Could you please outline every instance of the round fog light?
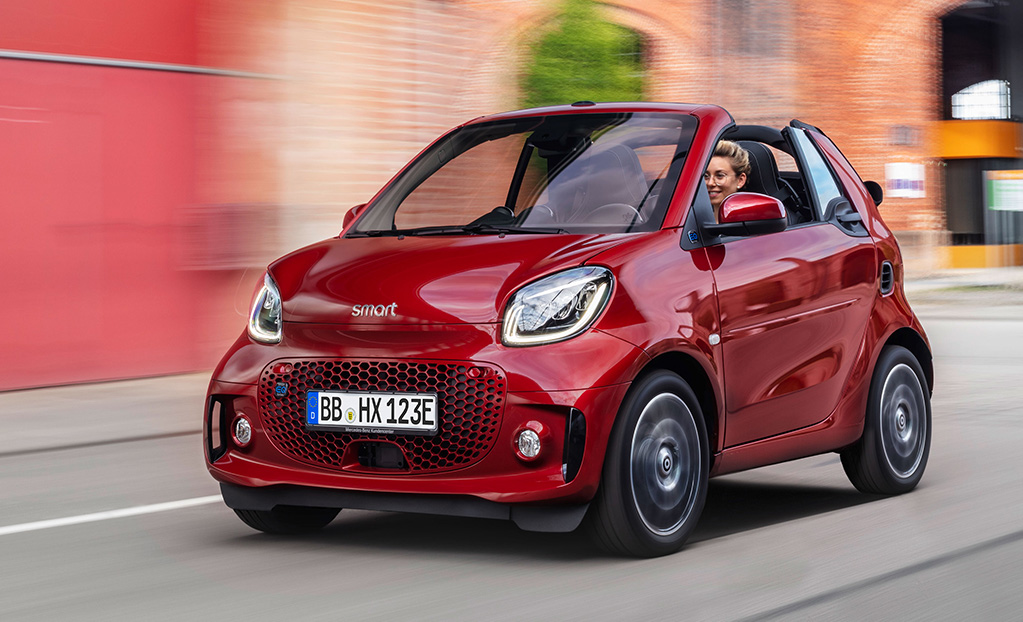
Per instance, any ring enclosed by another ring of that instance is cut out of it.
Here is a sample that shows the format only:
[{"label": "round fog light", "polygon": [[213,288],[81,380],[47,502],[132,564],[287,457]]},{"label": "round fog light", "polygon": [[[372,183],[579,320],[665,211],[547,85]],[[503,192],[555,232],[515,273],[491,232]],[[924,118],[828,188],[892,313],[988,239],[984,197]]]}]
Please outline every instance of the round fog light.
[{"label": "round fog light", "polygon": [[239,416],[235,422],[233,434],[234,435],[234,439],[239,446],[246,446],[251,440],[252,434],[251,425],[247,418],[243,416]]},{"label": "round fog light", "polygon": [[519,433],[517,440],[517,449],[522,458],[529,460],[535,459],[539,456],[541,448],[540,437],[533,429],[526,429]]}]

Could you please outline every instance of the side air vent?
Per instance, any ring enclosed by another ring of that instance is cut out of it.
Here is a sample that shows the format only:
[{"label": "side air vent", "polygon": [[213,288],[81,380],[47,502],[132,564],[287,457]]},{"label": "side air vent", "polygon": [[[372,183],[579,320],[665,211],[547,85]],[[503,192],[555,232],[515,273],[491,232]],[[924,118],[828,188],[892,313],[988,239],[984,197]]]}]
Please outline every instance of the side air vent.
[{"label": "side air vent", "polygon": [[566,483],[571,482],[579,472],[584,452],[586,435],[586,421],[582,412],[572,407],[569,412],[566,423],[563,456],[563,478]]},{"label": "side air vent", "polygon": [[228,428],[227,419],[233,412],[232,405],[234,397],[226,395],[214,395],[209,398],[207,406],[204,427],[204,432],[206,443],[206,453],[210,462],[214,462],[223,456],[227,450],[227,440]]},{"label": "side air vent", "polygon": [[882,295],[888,295],[893,291],[894,285],[894,269],[890,261],[884,261],[881,266],[880,277],[880,291]]}]

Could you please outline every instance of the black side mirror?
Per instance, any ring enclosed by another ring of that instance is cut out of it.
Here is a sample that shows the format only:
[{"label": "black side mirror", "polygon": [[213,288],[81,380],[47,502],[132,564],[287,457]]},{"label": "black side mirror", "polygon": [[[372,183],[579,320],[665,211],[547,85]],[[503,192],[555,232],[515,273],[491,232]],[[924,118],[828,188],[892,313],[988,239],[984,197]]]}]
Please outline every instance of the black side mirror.
[{"label": "black side mirror", "polygon": [[883,190],[880,184],[874,181],[865,181],[864,185],[868,191],[875,205],[878,206],[883,202]]},{"label": "black side mirror", "polygon": [[863,236],[868,234],[863,224],[862,218],[858,211],[854,208],[848,199],[844,197],[835,197],[829,201],[825,211],[825,220],[830,221],[835,221],[842,228],[852,235],[857,236]]}]

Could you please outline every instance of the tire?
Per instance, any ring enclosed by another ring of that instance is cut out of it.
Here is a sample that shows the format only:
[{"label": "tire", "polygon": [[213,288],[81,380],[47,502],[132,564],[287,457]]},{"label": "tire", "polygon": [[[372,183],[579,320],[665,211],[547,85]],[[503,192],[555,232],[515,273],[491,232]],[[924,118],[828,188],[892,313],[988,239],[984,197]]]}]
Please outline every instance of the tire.
[{"label": "tire", "polygon": [[270,511],[234,509],[235,513],[246,525],[264,533],[275,534],[296,534],[311,533],[319,530],[326,526],[336,517],[340,510],[335,508],[325,508],[290,506],[276,506]]},{"label": "tire", "polygon": [[709,464],[709,450],[703,415],[694,393],[681,377],[666,371],[657,371],[639,380],[629,391],[620,410],[610,438],[599,490],[587,516],[587,529],[598,545],[612,553],[641,557],[657,557],[678,551],[693,531],[703,509],[706,498]]},{"label": "tire", "polygon": [[883,350],[875,367],[870,388],[863,435],[857,443],[840,452],[842,464],[849,479],[858,490],[865,493],[892,495],[905,493],[916,487],[922,477],[929,455],[931,432],[931,404],[924,374],[919,362],[908,350],[899,346],[889,346]]}]

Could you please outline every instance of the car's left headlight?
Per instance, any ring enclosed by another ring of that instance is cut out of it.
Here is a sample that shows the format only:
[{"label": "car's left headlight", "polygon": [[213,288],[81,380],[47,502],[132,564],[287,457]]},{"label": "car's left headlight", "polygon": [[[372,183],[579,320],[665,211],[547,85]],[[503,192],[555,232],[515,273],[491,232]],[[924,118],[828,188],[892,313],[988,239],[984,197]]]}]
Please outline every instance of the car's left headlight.
[{"label": "car's left headlight", "polygon": [[278,287],[268,272],[264,277],[263,284],[257,292],[253,303],[248,326],[248,334],[253,340],[264,343],[280,343],[282,336],[282,323],[281,318],[282,304]]},{"label": "car's left headlight", "polygon": [[556,342],[574,337],[587,329],[607,304],[613,284],[613,276],[609,269],[597,266],[585,266],[559,272],[522,287],[512,298],[507,307],[503,318],[502,343],[511,346],[526,346]]}]

